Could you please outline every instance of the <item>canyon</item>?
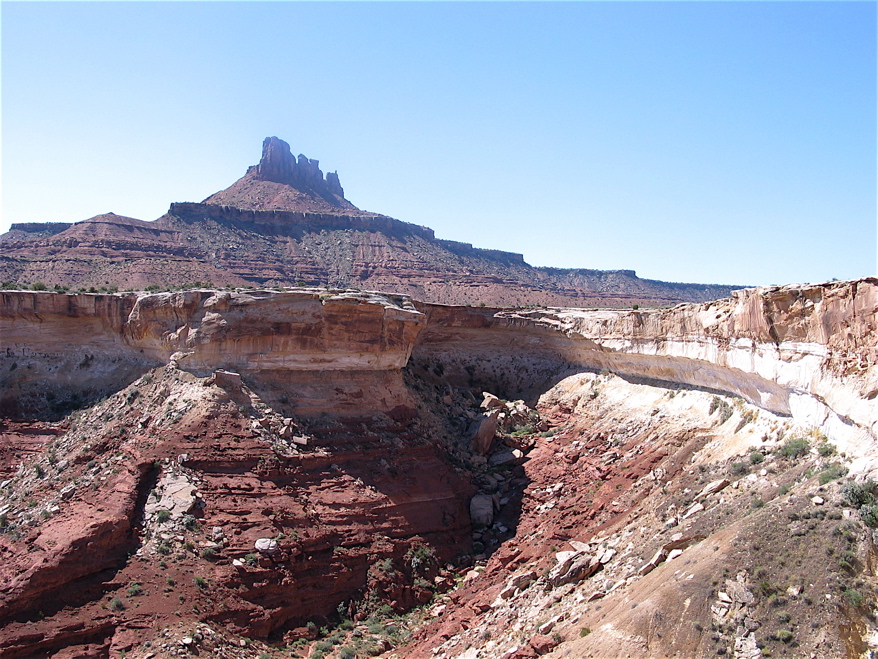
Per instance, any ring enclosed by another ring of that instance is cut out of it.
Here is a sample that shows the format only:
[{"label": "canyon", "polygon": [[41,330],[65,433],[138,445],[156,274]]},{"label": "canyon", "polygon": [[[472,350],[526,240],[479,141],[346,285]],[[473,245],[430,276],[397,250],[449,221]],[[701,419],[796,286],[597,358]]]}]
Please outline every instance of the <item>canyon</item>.
[{"label": "canyon", "polygon": [[[738,290],[727,298],[652,309],[503,308],[436,304],[398,294],[303,286],[116,294],[0,291],[0,556],[0,642],[3,657],[310,656],[480,657],[591,656],[867,656],[878,648],[874,613],[876,432],[878,279]],[[316,187],[316,163],[300,170],[267,167],[273,178],[309,177]],[[334,179],[319,190],[328,205],[339,186]]]}]

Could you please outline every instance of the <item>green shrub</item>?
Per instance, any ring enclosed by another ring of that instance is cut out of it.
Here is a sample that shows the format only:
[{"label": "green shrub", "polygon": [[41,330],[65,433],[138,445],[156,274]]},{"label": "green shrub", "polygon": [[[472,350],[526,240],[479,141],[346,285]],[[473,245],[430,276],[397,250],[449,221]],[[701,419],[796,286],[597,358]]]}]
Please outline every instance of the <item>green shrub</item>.
[{"label": "green shrub", "polygon": [[817,449],[818,453],[821,457],[829,457],[836,454],[836,450],[835,446],[826,441],[820,443]]},{"label": "green shrub", "polygon": [[783,629],[778,631],[776,635],[778,640],[782,642],[787,644],[791,642],[793,638],[793,633],[788,630]]},{"label": "green shrub", "polygon": [[156,519],[158,523],[164,523],[170,519],[171,515],[170,511],[162,509],[156,513]]},{"label": "green shrub", "polygon": [[765,458],[764,454],[758,451],[755,451],[750,454],[749,459],[750,463],[754,465],[759,464],[763,462]]},{"label": "green shrub", "polygon": [[868,504],[860,507],[859,513],[862,520],[866,525],[872,528],[878,528],[878,504]]},{"label": "green shrub", "polygon": [[843,594],[851,605],[855,608],[859,608],[862,604],[864,600],[864,596],[857,591],[852,589],[846,589]]},{"label": "green shrub", "polygon": [[592,630],[588,627],[584,627],[580,629],[580,634],[579,632],[580,637],[584,637],[590,634]]},{"label": "green shrub", "polygon": [[123,601],[118,597],[114,597],[109,603],[109,607],[111,611],[117,612],[121,611],[125,609],[125,605]]},{"label": "green shrub", "polygon": [[206,589],[208,585],[207,580],[199,576],[195,576],[194,581],[195,585],[200,589]]},{"label": "green shrub", "polygon": [[801,438],[793,438],[788,440],[778,449],[778,453],[783,456],[791,459],[800,457],[808,453],[810,449],[810,444],[807,439],[799,437]]},{"label": "green shrub", "polygon": [[747,472],[748,468],[747,464],[744,462],[735,462],[730,465],[729,472],[734,475],[741,475]]},{"label": "green shrub", "polygon": [[840,478],[844,476],[848,473],[848,468],[842,464],[834,463],[821,472],[819,476],[819,484],[824,485]]},{"label": "green shrub", "polygon": [[30,287],[35,291],[43,291],[47,290],[47,286],[44,283],[40,282],[36,282]]},{"label": "green shrub", "polygon": [[874,503],[875,499],[874,494],[876,487],[876,483],[870,479],[860,483],[858,483],[852,479],[843,484],[841,491],[841,495],[844,502],[849,506],[855,508],[860,508],[861,506]]},{"label": "green shrub", "polygon": [[142,586],[137,582],[133,582],[128,586],[127,592],[130,597],[134,597],[140,595],[142,592]]},{"label": "green shrub", "polygon": [[201,557],[205,559],[211,559],[215,557],[218,551],[213,547],[207,547],[201,551]]},{"label": "green shrub", "polygon": [[197,519],[191,514],[187,514],[183,516],[182,521],[183,526],[188,529],[193,530],[197,529],[198,525]]}]

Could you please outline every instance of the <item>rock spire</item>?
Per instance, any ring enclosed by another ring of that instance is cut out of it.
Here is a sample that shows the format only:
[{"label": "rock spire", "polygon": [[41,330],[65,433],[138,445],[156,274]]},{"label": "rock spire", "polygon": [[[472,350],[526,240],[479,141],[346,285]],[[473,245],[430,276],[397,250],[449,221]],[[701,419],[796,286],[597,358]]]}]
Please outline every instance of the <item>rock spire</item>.
[{"label": "rock spire", "polygon": [[323,172],[319,168],[319,161],[315,159],[310,159],[302,154],[298,154],[298,159],[293,156],[289,144],[275,136],[271,136],[264,139],[262,155],[260,162],[256,167],[257,178],[263,180],[286,184],[299,188],[309,188],[318,192],[332,194],[343,198],[344,194],[337,173],[333,172],[327,174],[324,180]]}]

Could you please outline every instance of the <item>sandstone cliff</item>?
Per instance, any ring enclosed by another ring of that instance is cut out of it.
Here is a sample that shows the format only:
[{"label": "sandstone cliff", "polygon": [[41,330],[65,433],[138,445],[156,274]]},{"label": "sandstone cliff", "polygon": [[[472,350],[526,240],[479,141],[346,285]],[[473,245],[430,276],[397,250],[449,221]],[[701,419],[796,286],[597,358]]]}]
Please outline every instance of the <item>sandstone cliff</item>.
[{"label": "sandstone cliff", "polygon": [[[428,305],[399,296],[319,290],[94,295],[23,292],[0,293],[0,378],[4,407],[0,519],[4,585],[0,590],[0,635],[8,656],[51,655],[70,645],[87,654],[148,653],[141,642],[164,642],[143,629],[141,615],[183,620],[189,633],[269,638],[308,639],[307,621],[330,625],[354,616],[363,636],[383,602],[398,612],[440,594],[411,643],[396,656],[527,657],[542,653],[615,656],[714,655],[797,643],[815,656],[838,656],[845,646],[869,649],[872,625],[858,597],[872,587],[871,508],[854,508],[847,478],[876,474],[876,281],[744,290],[727,300],[649,311],[518,310]],[[809,638],[800,622],[808,614],[832,631],[848,624],[851,631]],[[13,418],[23,414],[45,417],[36,423]],[[489,424],[490,436],[468,443]]]}]

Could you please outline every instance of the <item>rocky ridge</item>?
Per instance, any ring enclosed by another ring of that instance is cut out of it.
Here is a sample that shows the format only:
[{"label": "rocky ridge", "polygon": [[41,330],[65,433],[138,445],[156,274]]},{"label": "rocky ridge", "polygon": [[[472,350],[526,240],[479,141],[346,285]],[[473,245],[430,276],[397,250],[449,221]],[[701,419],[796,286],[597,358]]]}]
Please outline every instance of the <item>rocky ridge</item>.
[{"label": "rocky ridge", "polygon": [[[243,636],[258,637],[250,656],[305,650],[312,656],[394,653],[404,657],[657,656],[862,655],[877,646],[871,607],[875,492],[865,479],[875,473],[876,279],[747,290],[728,300],[650,311],[514,310],[427,305],[396,296],[315,290],[104,295],[8,292],[0,294],[0,379],[5,395],[0,512],[4,581],[0,637],[9,656],[53,655],[75,648],[83,656],[223,653]],[[412,622],[376,617],[429,601]],[[406,646],[386,631],[405,626],[415,631]],[[22,411],[58,421],[9,419]]]},{"label": "rocky ridge", "polygon": [[479,248],[467,243],[436,238],[432,229],[359,209],[346,199],[336,173],[322,174],[317,160],[293,155],[287,142],[271,136],[264,141],[261,161],[230,187],[198,203],[173,203],[166,214],[152,223],[108,213],[73,224],[13,224],[9,232],[0,236],[0,278],[5,289],[39,284],[70,289],[171,289],[206,282],[219,287],[317,285],[388,291],[432,303],[512,305],[605,306],[656,305],[708,300],[729,295],[731,286],[669,283],[638,278],[634,271],[537,268],[528,265],[521,254]]}]

